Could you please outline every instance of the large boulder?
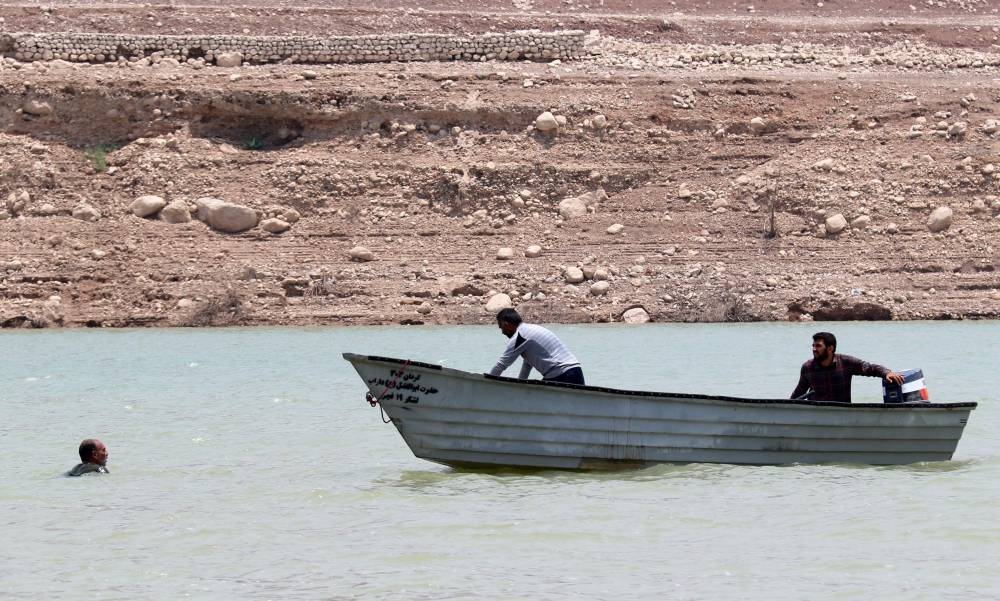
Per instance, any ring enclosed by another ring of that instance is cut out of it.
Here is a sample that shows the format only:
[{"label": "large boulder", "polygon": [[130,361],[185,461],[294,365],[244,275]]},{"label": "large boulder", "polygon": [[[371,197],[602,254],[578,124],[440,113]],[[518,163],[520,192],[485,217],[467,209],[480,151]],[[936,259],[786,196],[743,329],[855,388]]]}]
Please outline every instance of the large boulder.
[{"label": "large boulder", "polygon": [[31,99],[28,99],[22,106],[22,110],[24,113],[36,116],[45,116],[53,114],[53,108],[48,102]]},{"label": "large boulder", "polygon": [[838,213],[825,219],[825,225],[826,233],[833,235],[839,234],[847,228],[848,223],[843,214]]},{"label": "large boulder", "polygon": [[557,131],[559,127],[559,123],[555,116],[550,111],[546,111],[535,117],[534,126],[538,131],[545,132],[551,132],[553,133]]},{"label": "large boulder", "polygon": [[608,199],[607,193],[601,188],[586,193],[579,196],[563,199],[559,204],[558,210],[563,219],[568,220],[586,215],[589,211],[595,209],[598,202]]},{"label": "large boulder", "polygon": [[299,211],[293,208],[285,208],[282,213],[277,217],[290,224],[298,222],[301,217]]},{"label": "large boulder", "polygon": [[242,65],[243,57],[241,53],[237,52],[223,52],[216,55],[215,59],[217,67],[238,67]]},{"label": "large boulder", "polygon": [[625,311],[622,315],[622,318],[625,323],[636,324],[648,323],[651,320],[649,315],[645,309],[641,307],[635,307]]},{"label": "large boulder", "polygon": [[564,282],[572,284],[580,283],[585,280],[585,276],[583,270],[575,266],[570,266],[565,269],[563,276]]},{"label": "large boulder", "polygon": [[277,218],[270,218],[261,221],[260,224],[261,229],[270,233],[279,234],[288,230],[292,226],[287,222]]},{"label": "large boulder", "polygon": [[850,224],[852,229],[858,230],[862,230],[866,229],[871,223],[871,217],[867,215],[861,215],[852,220]]},{"label": "large boulder", "polygon": [[167,205],[166,201],[161,197],[153,195],[144,195],[135,199],[130,206],[131,211],[136,217],[144,218],[154,216]]},{"label": "large boulder", "polygon": [[948,229],[952,223],[953,212],[951,208],[946,206],[942,206],[935,209],[928,218],[927,225],[930,232],[937,233]]},{"label": "large boulder", "polygon": [[368,248],[361,246],[355,246],[349,250],[350,258],[355,261],[364,262],[374,261],[374,254]]},{"label": "large boulder", "polygon": [[581,217],[587,215],[587,207],[583,200],[578,197],[565,198],[560,202],[558,207],[559,213],[565,220],[568,220]]},{"label": "large boulder", "polygon": [[99,220],[102,215],[97,209],[85,203],[81,203],[72,210],[72,217],[82,220],[91,222]]},{"label": "large boulder", "polygon": [[175,200],[162,208],[159,212],[160,219],[171,224],[176,224],[187,223],[191,221],[191,216],[190,211],[186,203],[182,201]]},{"label": "large boulder", "polygon": [[257,211],[252,208],[209,197],[204,197],[196,200],[197,212],[198,219],[204,222],[213,229],[227,233],[236,233],[245,231],[257,226],[259,219]]},{"label": "large boulder", "polygon": [[596,296],[603,296],[609,291],[610,287],[610,283],[605,280],[601,280],[603,281],[598,281],[591,285],[589,291],[591,295]]},{"label": "large boulder", "polygon": [[18,190],[8,195],[5,206],[7,211],[11,216],[15,216],[24,211],[27,205],[30,201],[30,194],[24,190]]},{"label": "large boulder", "polygon": [[492,296],[488,301],[485,306],[486,311],[490,313],[496,313],[503,309],[512,307],[512,301],[509,295],[504,293],[500,293]]}]

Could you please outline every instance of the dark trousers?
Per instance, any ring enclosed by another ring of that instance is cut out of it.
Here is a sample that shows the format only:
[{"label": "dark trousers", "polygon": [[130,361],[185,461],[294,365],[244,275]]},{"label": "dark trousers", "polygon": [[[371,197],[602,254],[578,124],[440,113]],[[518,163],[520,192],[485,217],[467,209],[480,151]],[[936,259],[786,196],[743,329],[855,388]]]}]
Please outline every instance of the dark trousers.
[{"label": "dark trousers", "polygon": [[546,379],[546,381],[585,385],[584,376],[581,367],[577,366],[570,369],[555,377]]}]

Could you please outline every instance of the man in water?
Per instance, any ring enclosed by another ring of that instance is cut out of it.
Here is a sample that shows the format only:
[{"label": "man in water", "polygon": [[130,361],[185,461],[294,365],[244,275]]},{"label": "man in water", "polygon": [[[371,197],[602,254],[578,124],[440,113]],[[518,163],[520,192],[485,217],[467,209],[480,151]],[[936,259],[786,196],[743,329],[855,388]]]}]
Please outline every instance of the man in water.
[{"label": "man in water", "polygon": [[496,317],[498,326],[504,335],[511,339],[497,363],[490,371],[490,375],[499,375],[511,365],[519,356],[524,358],[518,379],[527,379],[532,368],[538,371],[544,380],[550,381],[585,385],[584,377],[579,361],[551,331],[541,326],[523,323],[520,315],[512,307],[500,311]]},{"label": "man in water", "polygon": [[109,473],[106,467],[106,463],[108,458],[108,451],[104,443],[97,439],[84,439],[79,446],[79,454],[81,462],[69,471],[66,475],[74,477],[89,473]]},{"label": "man in water", "polygon": [[836,337],[827,331],[814,334],[812,347],[813,359],[808,360],[802,365],[800,379],[790,398],[820,401],[851,402],[851,383],[853,375],[880,377],[896,384],[902,384],[904,380],[903,376],[883,366],[866,362],[854,357],[836,353]]}]

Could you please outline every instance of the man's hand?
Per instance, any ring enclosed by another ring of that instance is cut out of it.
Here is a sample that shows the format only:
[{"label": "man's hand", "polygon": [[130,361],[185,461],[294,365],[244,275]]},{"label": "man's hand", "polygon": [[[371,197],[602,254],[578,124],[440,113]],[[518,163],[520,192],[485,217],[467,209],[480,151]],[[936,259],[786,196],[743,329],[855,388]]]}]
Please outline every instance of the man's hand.
[{"label": "man's hand", "polygon": [[894,372],[890,371],[885,377],[885,379],[895,384],[900,385],[904,384],[904,378],[901,374]]}]

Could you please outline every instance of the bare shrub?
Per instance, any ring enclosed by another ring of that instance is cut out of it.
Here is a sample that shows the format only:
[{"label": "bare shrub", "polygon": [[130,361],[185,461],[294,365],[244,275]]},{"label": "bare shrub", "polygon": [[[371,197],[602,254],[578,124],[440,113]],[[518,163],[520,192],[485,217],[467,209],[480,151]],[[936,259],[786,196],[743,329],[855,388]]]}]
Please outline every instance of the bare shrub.
[{"label": "bare shrub", "polygon": [[753,310],[750,294],[730,291],[726,291],[703,305],[697,315],[695,315],[693,321],[714,323],[725,322],[754,322],[762,320]]},{"label": "bare shrub", "polygon": [[190,314],[181,319],[179,325],[183,327],[201,327],[238,325],[245,322],[246,318],[243,298],[233,289],[228,289],[219,295],[211,297],[197,305]]},{"label": "bare shrub", "polygon": [[365,204],[359,200],[351,201],[345,202],[343,207],[339,212],[344,219],[350,223],[354,223],[359,220]]},{"label": "bare shrub", "polygon": [[328,296],[334,293],[336,282],[336,277],[328,276],[320,279],[312,280],[303,295],[307,297],[322,296]]},{"label": "bare shrub", "polygon": [[28,183],[28,177],[29,167],[24,161],[0,161],[0,194],[6,195],[8,193],[19,187],[25,187]]},{"label": "bare shrub", "polygon": [[261,274],[252,266],[248,265],[244,265],[236,272],[236,279],[242,281],[247,281],[261,279]]}]

